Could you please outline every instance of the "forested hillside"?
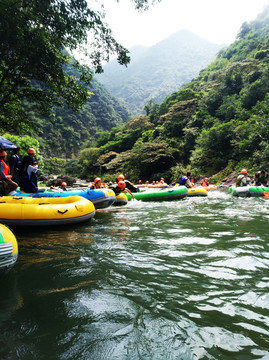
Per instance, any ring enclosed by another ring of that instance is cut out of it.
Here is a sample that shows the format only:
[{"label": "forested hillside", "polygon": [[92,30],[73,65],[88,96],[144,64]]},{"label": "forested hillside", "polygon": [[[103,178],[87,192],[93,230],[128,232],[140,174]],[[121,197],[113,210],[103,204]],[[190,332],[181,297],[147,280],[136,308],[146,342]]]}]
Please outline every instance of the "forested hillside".
[{"label": "forested hillside", "polygon": [[223,46],[211,43],[186,30],[182,30],[151,47],[135,47],[130,49],[131,63],[126,67],[120,66],[115,59],[104,66],[104,73],[98,75],[98,79],[102,82],[113,95],[124,101],[126,105],[133,115],[138,115],[143,113],[144,107],[148,101],[152,99],[159,103],[170,93],[179,89],[181,85],[189,81],[194,77],[198,75],[200,70],[212,61],[215,57],[217,53]]},{"label": "forested hillside", "polygon": [[77,156],[82,147],[90,146],[94,143],[101,132],[111,130],[113,127],[121,125],[129,119],[129,113],[125,106],[108,92],[102,84],[94,78],[88,88],[93,94],[87,101],[84,107],[77,113],[67,106],[55,107],[55,117],[51,119],[47,118],[37,118],[35,113],[28,112],[31,119],[35,122],[38,127],[38,135],[43,154],[47,157],[54,156],[67,158],[71,158]]},{"label": "forested hillside", "polygon": [[[169,181],[176,180],[186,169],[190,169],[197,175],[204,174],[211,175],[221,172],[218,179],[233,171],[245,167],[252,173],[263,168],[269,170],[269,16],[269,6],[252,22],[243,24],[236,40],[231,46],[219,53],[216,59],[208,66],[200,72],[198,76],[175,92],[166,97],[162,104],[149,103],[147,109],[147,115],[137,117],[109,133],[104,133],[99,139],[94,163],[101,165],[104,176],[121,171],[134,180],[151,180],[163,176]],[[87,167],[83,172],[94,173],[93,162],[89,157]]]}]

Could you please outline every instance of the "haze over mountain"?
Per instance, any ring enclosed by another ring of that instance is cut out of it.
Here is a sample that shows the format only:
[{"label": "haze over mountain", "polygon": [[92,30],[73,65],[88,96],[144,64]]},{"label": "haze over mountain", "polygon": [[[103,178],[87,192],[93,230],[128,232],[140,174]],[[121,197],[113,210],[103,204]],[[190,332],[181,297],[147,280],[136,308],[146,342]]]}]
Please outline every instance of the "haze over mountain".
[{"label": "haze over mountain", "polygon": [[148,101],[152,99],[159,103],[169,94],[179,89],[181,85],[189,81],[199,74],[200,70],[212,61],[218,52],[224,45],[215,44],[203,39],[187,30],[181,30],[151,47],[147,47],[137,46],[130,49],[131,63],[127,68],[119,65],[115,59],[104,67],[104,73],[97,76],[98,80],[105,85],[108,90],[116,97],[122,100],[133,115],[141,114]]}]

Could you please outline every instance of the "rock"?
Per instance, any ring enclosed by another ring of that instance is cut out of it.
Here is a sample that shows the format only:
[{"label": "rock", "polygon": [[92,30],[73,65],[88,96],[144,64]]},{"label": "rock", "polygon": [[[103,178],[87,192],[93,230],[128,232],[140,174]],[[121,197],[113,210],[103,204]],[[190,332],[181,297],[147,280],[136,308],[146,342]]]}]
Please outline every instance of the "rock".
[{"label": "rock", "polygon": [[229,186],[235,183],[236,181],[237,175],[235,170],[234,172],[233,172],[226,177],[226,178],[222,180],[221,186]]}]

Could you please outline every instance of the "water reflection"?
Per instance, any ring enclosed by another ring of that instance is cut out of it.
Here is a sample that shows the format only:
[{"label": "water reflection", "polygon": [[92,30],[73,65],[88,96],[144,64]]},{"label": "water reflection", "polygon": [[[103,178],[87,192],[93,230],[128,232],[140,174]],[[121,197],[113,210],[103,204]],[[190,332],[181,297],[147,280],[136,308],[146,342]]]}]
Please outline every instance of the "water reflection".
[{"label": "water reflection", "polygon": [[267,359],[269,355],[268,324],[269,294],[269,262],[267,218],[269,203],[261,199],[237,199],[224,192],[214,192],[206,198],[189,198],[176,202],[149,203],[135,202],[126,207],[98,211],[93,221],[64,229],[48,229],[17,233],[20,253],[18,261],[12,272],[1,280],[0,311],[0,360],[59,359],[180,359],[184,360],[203,359]]}]

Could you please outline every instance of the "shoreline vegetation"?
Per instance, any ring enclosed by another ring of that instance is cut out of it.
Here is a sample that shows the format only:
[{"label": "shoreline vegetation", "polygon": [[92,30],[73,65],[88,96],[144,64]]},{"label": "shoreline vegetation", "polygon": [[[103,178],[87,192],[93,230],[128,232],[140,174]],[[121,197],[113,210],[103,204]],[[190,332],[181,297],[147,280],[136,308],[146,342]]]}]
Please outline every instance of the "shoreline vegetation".
[{"label": "shoreline vegetation", "polygon": [[[28,146],[36,148],[41,170],[46,174],[64,174],[86,180],[99,176],[105,181],[114,179],[116,173],[124,173],[127,178],[136,182],[140,179],[151,181],[163,177],[167,183],[175,182],[187,171],[191,171],[194,178],[199,180],[204,175],[209,178],[210,183],[226,186],[233,182],[243,167],[247,170],[252,179],[257,171],[269,171],[269,53],[268,49],[269,35],[269,5],[252,21],[243,23],[234,43],[221,50],[210,64],[200,71],[199,75],[168,96],[159,104],[153,99],[149,99],[144,108],[145,113],[125,121],[114,121],[108,112],[97,122],[103,109],[95,94],[89,88],[93,75],[91,69],[72,62],[69,54],[58,51],[60,46],[51,46],[50,41],[64,41],[65,37],[58,27],[63,24],[55,23],[55,35],[46,39],[43,35],[33,31],[33,25],[40,14],[26,3],[13,1],[14,8],[5,8],[5,20],[12,23],[2,50],[2,62],[10,71],[8,80],[0,82],[8,93],[14,88],[14,75],[25,69],[31,73],[23,73],[20,85],[12,95],[12,104],[5,98],[6,103],[0,109],[0,131],[12,134],[8,138],[24,151]],[[43,104],[41,100],[51,100],[50,97],[43,98],[46,92],[41,83],[44,79],[37,79],[34,83],[26,80],[30,78],[34,80],[35,75],[44,76],[52,79],[51,88],[61,91],[68,85],[64,82],[70,79],[71,92],[63,92],[67,99],[58,99],[57,92],[53,93],[52,102]],[[53,81],[58,78],[53,71],[49,75],[47,66],[56,72],[55,64],[65,63],[66,78],[62,66],[58,66],[63,83],[59,89]],[[41,50],[42,68],[34,68],[26,55],[32,55],[36,59],[36,51]],[[20,35],[27,33],[37,37],[35,44],[24,44]],[[93,102],[92,112],[85,113],[85,103],[89,94]],[[130,61],[124,48],[116,48],[122,56],[122,64],[126,64]],[[55,62],[47,63],[46,49],[51,51],[55,49]],[[17,22],[23,16],[21,9],[29,12],[29,22]],[[48,106],[52,113],[44,112],[41,116],[37,109],[41,104],[44,111]],[[14,69],[14,60],[4,54],[16,56],[18,68]],[[75,36],[78,29],[74,29],[74,33],[70,34],[69,41]],[[80,121],[86,117],[90,116],[91,120],[85,123]],[[40,35],[45,43],[38,44]],[[31,46],[28,54],[24,46]],[[114,43],[114,39],[108,38],[108,43]],[[55,100],[59,100],[57,107],[53,106]],[[84,12],[79,13],[84,21]],[[14,47],[13,51],[9,52],[9,46]],[[64,34],[69,30],[64,26]],[[135,3],[148,3],[142,0]],[[80,113],[72,110],[82,109]],[[81,34],[88,29],[82,28]],[[50,21],[45,15],[44,21]],[[80,77],[81,71],[85,81]],[[20,56],[22,50],[25,57]]]}]

